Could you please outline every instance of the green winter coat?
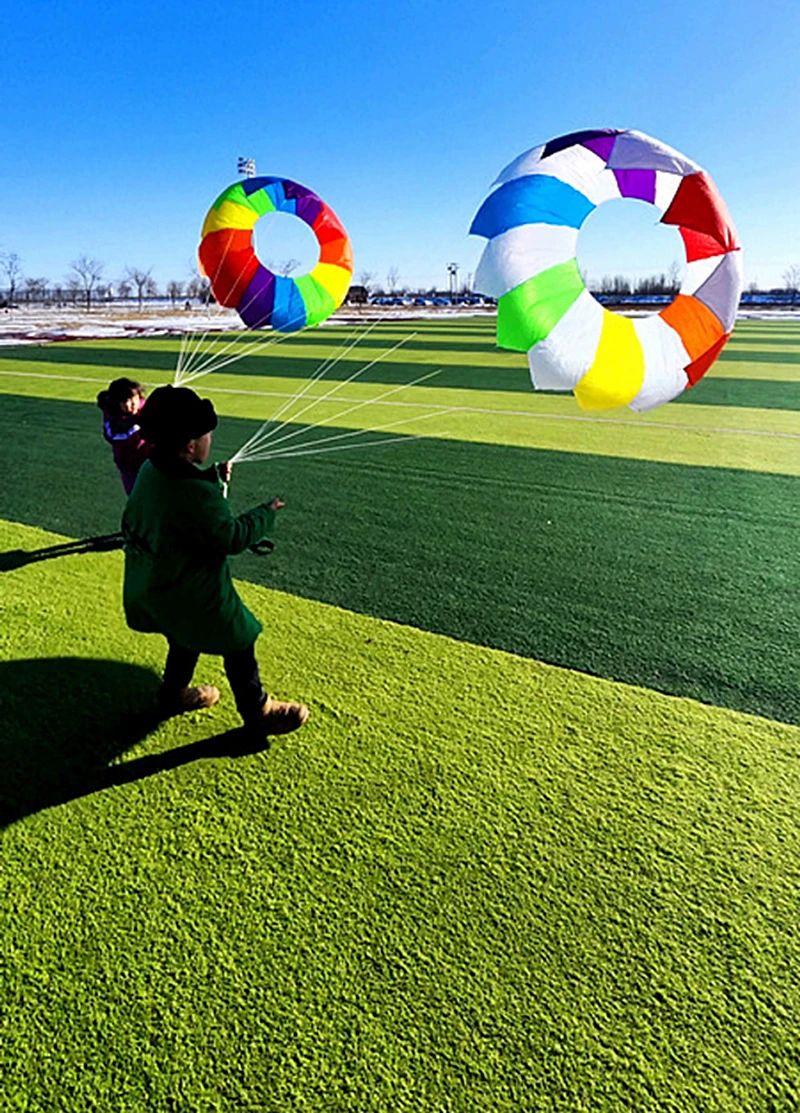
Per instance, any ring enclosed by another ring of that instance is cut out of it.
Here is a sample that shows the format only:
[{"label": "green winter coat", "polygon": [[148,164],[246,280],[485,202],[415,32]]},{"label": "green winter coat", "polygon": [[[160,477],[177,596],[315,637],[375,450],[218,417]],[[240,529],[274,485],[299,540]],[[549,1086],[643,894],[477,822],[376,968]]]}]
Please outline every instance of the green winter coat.
[{"label": "green winter coat", "polygon": [[152,460],[143,463],[123,516],[125,567],[123,599],[127,623],[137,631],[162,633],[184,648],[222,656],[251,647],[263,627],[242,602],[232,582],[227,558],[264,539],[273,526],[276,512],[264,504],[234,517],[213,467],[204,472],[180,459]]}]

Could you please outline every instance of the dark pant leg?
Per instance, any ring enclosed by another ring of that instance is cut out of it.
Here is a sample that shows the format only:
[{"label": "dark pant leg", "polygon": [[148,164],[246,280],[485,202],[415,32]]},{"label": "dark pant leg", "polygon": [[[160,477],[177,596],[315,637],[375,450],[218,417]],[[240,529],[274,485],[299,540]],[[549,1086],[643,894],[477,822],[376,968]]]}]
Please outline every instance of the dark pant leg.
[{"label": "dark pant leg", "polygon": [[166,693],[175,693],[189,686],[200,654],[193,650],[187,649],[168,639],[169,650],[165,666],[162,691]]},{"label": "dark pant leg", "polygon": [[224,664],[227,676],[233,692],[238,712],[246,719],[258,715],[267,697],[260,680],[259,670],[254,651],[254,644],[247,649],[224,656]]}]

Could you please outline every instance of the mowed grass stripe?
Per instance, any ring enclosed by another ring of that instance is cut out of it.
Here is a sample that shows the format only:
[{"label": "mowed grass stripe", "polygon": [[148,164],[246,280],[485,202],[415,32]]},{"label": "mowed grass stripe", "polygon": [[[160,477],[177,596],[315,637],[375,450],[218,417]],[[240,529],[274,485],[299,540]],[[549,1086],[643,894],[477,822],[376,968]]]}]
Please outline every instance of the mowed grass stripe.
[{"label": "mowed grass stripe", "polygon": [[[240,576],[299,595],[572,668],[787,721],[800,723],[800,684],[793,634],[800,623],[800,556],[794,538],[800,507],[800,483],[792,477],[457,441],[431,441],[237,466],[230,495],[238,510],[281,492],[288,501],[275,554],[268,559],[246,556],[237,561]],[[98,412],[85,404],[7,397],[0,413],[0,428],[8,458],[16,461],[14,480],[0,490],[2,516],[84,537],[116,530],[123,505],[122,489],[98,430]],[[225,459],[258,427],[256,422],[225,417],[215,435],[215,458]]]},{"label": "mowed grass stripe", "polygon": [[674,401],[679,405],[698,405],[720,407],[763,409],[790,411],[800,411],[800,367],[794,380],[772,381],[765,379],[715,376],[707,375],[693,388],[684,392]]},{"label": "mowed grass stripe", "polygon": [[[269,333],[217,334],[205,339],[201,353],[191,355],[190,365],[197,366],[217,353],[260,349],[251,359],[272,361],[292,358],[321,361],[359,339],[346,361],[356,363],[364,352],[369,360],[400,341],[404,344],[398,355],[388,356],[388,362],[402,361],[404,352],[411,361],[422,361],[440,354],[446,363],[519,369],[528,374],[524,355],[499,349],[495,345],[493,322],[486,322],[482,330],[464,331],[456,323],[427,330],[424,322],[410,321],[396,327],[384,324],[315,330],[287,337]],[[118,364],[131,343],[137,346],[134,365],[166,370],[174,368],[181,343],[178,337],[162,338],[127,340],[69,342],[57,345],[29,346],[7,349],[20,359],[34,361],[46,359],[48,350],[56,361],[90,363],[96,358],[92,353],[105,348],[111,352],[110,363]],[[795,368],[800,356],[800,334],[757,334],[740,336],[738,328],[714,367],[724,375],[726,362],[775,363],[779,370],[783,367]],[[250,366],[245,359],[239,366],[240,373],[248,373]]]},{"label": "mowed grass stripe", "polygon": [[[262,669],[277,692],[307,699],[313,715],[301,734],[235,758],[234,711],[216,659],[202,659],[202,677],[224,688],[220,707],[146,731],[141,711],[153,696],[164,643],[126,631],[117,607],[122,557],[108,554],[56,559],[3,574],[11,605],[3,628],[2,699],[14,711],[0,742],[6,799],[17,805],[16,821],[5,833],[0,898],[5,909],[0,1096],[10,1109],[22,1093],[29,1109],[333,1109],[509,1113],[542,1105],[564,1109],[661,1110],[791,1108],[798,1080],[795,1024],[800,937],[796,909],[800,862],[797,766],[800,730],[567,672],[244,584],[244,597],[268,627],[259,645]],[[18,526],[0,525],[1,548],[39,549],[63,538]]]},{"label": "mowed grass stripe", "polygon": [[[357,427],[365,429],[409,418],[416,408],[420,422],[403,425],[397,433],[445,436],[449,438],[692,465],[730,467],[792,475],[800,474],[800,452],[796,449],[800,430],[800,412],[750,409],[718,406],[664,406],[643,416],[624,408],[604,417],[585,414],[571,396],[538,394],[528,389],[512,396],[502,391],[461,391],[442,386],[409,388],[380,404],[363,406],[357,413],[343,413],[353,404],[374,398],[416,377],[420,367],[398,366],[391,380],[380,383],[324,381],[311,387],[303,401],[286,414],[298,413],[310,400],[336,388],[334,399],[303,415],[303,421],[324,422],[338,429]],[[288,379],[243,379],[220,372],[200,380],[196,385],[200,392],[213,398],[221,413],[268,420],[287,400],[306,388],[308,380]],[[94,375],[62,375],[54,366],[55,375],[0,368],[0,388],[23,396],[80,400],[91,404],[106,380]],[[150,386],[171,381],[172,376],[149,374]],[[438,408],[457,411],[429,419]],[[124,372],[124,368],[106,368],[110,377]]]},{"label": "mowed grass stripe", "polygon": [[764,381],[768,383],[797,383],[800,379],[800,370],[795,363],[756,362],[737,355],[736,359],[716,362],[706,376],[693,388],[691,393],[695,391],[706,381],[751,380],[754,384]]}]

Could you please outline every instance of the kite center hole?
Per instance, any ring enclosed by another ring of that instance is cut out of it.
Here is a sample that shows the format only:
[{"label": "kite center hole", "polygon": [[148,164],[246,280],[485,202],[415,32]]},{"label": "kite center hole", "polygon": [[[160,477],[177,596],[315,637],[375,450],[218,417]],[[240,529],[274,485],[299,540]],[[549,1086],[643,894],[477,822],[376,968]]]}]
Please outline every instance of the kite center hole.
[{"label": "kite center hole", "polygon": [[627,197],[602,203],[587,218],[579,234],[577,246],[577,262],[584,281],[592,294],[661,294],[672,297],[676,294],[685,274],[685,249],[677,226],[660,224],[661,210],[646,202]]},{"label": "kite center hole", "polygon": [[300,218],[289,213],[275,212],[266,214],[257,221],[254,232],[254,241],[257,255],[263,265],[278,275],[286,275],[296,278],[313,270],[319,260],[320,251],[317,239],[310,227]]}]

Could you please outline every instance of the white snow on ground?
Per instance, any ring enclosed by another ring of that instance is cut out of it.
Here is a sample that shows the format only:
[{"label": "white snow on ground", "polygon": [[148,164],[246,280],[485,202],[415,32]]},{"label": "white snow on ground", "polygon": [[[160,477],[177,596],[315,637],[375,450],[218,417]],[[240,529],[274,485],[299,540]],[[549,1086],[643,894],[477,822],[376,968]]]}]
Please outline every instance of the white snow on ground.
[{"label": "white snow on ground", "polygon": [[[187,310],[163,308],[149,309],[141,313],[128,307],[117,308],[102,306],[89,311],[76,308],[24,308],[0,310],[0,347],[74,340],[105,339],[142,336],[179,335],[186,333],[225,332],[242,330],[241,320],[235,311],[217,307],[206,310],[198,306]],[[348,306],[341,309],[320,327],[326,325],[441,319],[494,316],[492,308],[430,308],[368,306]],[[777,319],[800,320],[800,310],[747,310],[738,312],[738,319]],[[635,311],[629,315],[643,315]]]},{"label": "white snow on ground", "polygon": [[129,308],[116,309],[103,306],[90,311],[66,308],[22,308],[0,311],[0,346],[79,339],[100,339],[156,335],[179,335],[185,332],[227,331],[241,329],[241,320],[235,311],[217,308],[207,311],[199,307],[187,311],[155,309],[139,313]]},{"label": "white snow on ground", "polygon": [[[206,310],[199,306],[186,310],[157,308],[139,313],[129,307],[119,308],[101,306],[88,311],[78,308],[20,308],[0,310],[0,346],[43,343],[71,340],[106,339],[141,336],[180,335],[188,332],[195,333],[245,331],[240,318],[234,310],[216,307]],[[424,309],[408,307],[347,306],[341,309],[322,325],[370,323],[378,321],[411,320],[425,318],[462,318],[472,316],[492,316],[494,311],[472,307]]]}]

